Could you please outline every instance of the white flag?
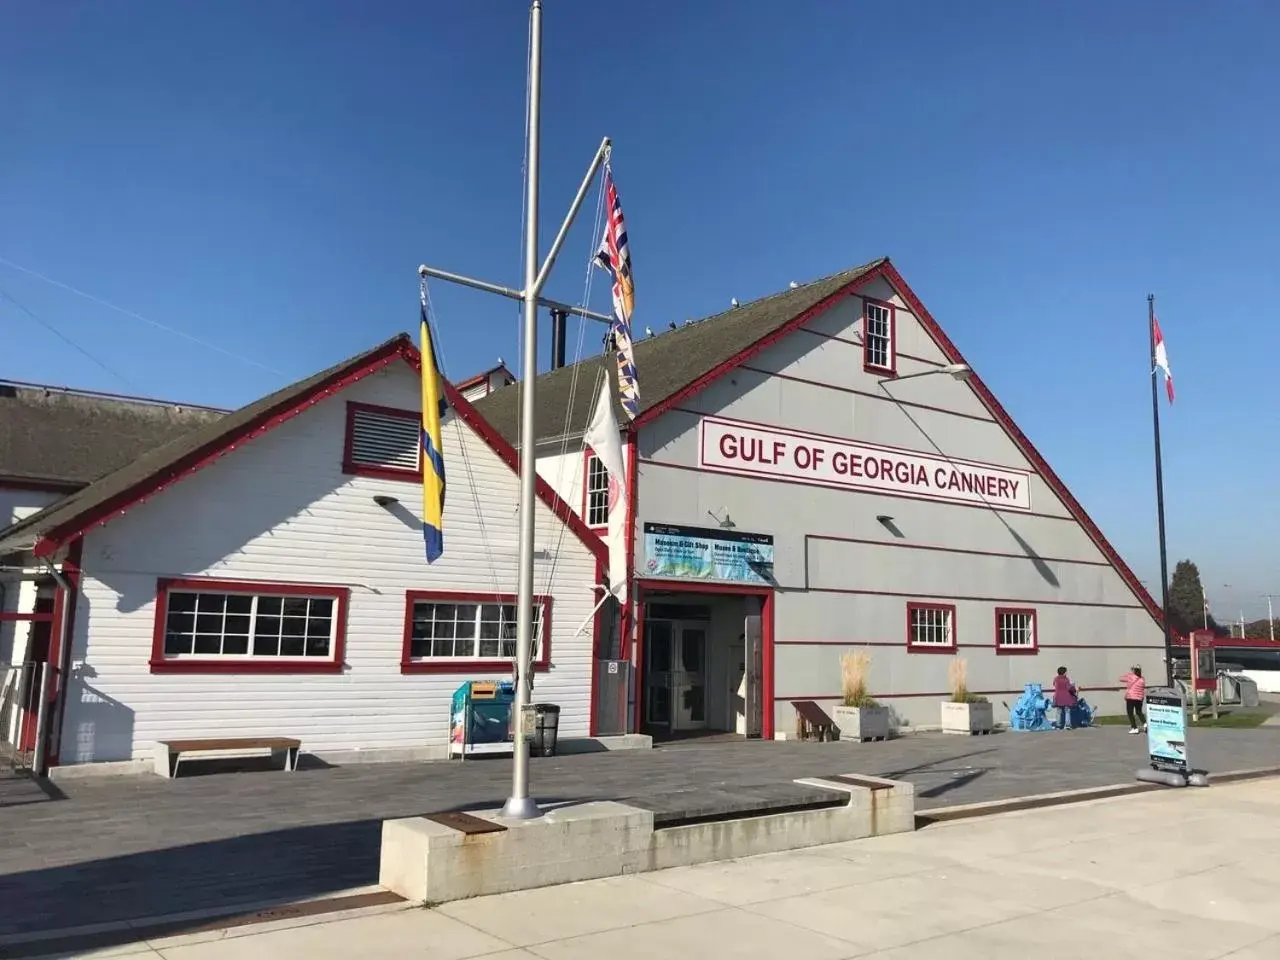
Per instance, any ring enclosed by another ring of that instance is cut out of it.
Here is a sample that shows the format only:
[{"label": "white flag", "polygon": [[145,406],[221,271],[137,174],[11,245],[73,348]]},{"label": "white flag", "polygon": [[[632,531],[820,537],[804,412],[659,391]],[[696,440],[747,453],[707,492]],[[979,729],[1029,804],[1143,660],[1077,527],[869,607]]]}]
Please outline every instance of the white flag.
[{"label": "white flag", "polygon": [[627,595],[625,526],[626,496],[624,463],[618,425],[614,413],[610,387],[610,378],[606,373],[584,440],[608,473],[608,504],[605,542],[608,549],[608,587],[619,602],[625,604]]}]

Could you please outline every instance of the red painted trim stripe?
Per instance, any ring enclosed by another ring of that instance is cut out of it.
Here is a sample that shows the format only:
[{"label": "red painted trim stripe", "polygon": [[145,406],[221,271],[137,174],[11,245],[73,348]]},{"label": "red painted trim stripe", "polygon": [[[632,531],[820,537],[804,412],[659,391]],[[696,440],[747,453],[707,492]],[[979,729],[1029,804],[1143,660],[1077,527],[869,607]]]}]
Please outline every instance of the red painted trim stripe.
[{"label": "red painted trim stripe", "polygon": [[825,534],[806,534],[804,539],[901,549],[937,552],[970,556],[983,556],[1006,559],[1012,559],[1062,564],[1110,567],[1110,563],[1106,561],[1084,560],[1055,557],[1028,556],[1024,553],[1011,553],[961,548],[862,538],[845,537]]},{"label": "red painted trim stripe", "polygon": [[[771,377],[841,393],[889,403],[895,406],[924,410],[998,426],[997,422],[989,416],[981,416],[948,409],[928,404],[901,399],[885,394],[878,394],[871,391],[837,385],[784,373],[766,370],[762,368],[744,364],[740,369],[767,377]],[[937,456],[936,452],[926,455]]]},{"label": "red painted trim stripe", "polygon": [[[949,691],[932,692],[872,693],[872,697],[877,700],[931,698],[948,699],[951,695]],[[843,694],[832,694],[828,695],[779,695],[777,701],[790,702],[811,700],[816,701],[820,700],[839,701],[843,700]],[[1025,690],[1018,690],[976,690],[970,692],[983,696],[1021,696]],[[1124,688],[1118,686],[1077,686],[1079,692],[1118,692]]]},{"label": "red painted trim stripe", "polygon": [[[807,326],[797,327],[796,332],[807,333],[828,340],[848,345],[857,348],[860,352],[864,346],[861,341],[822,331]],[[944,362],[911,354],[899,352],[895,355],[901,359],[905,359],[937,367],[945,366]],[[902,308],[895,308],[899,311],[910,314]],[[855,293],[850,295],[855,297],[859,295]]]},{"label": "red painted trim stripe", "polygon": [[[964,595],[949,595],[913,592],[886,591],[856,588],[815,587],[810,585],[805,588],[810,592],[843,595],[862,595],[907,598],[924,598],[920,604],[927,606],[936,606],[941,605],[929,601],[967,601],[1006,604],[1025,603],[1029,601],[1010,598]],[[1038,606],[1043,605],[1107,609],[1143,609],[1137,604],[1095,603],[1079,601],[1038,599],[1031,601]]]},{"label": "red painted trim stripe", "polygon": [[[906,649],[903,641],[885,641],[849,639],[789,639],[775,641],[775,646],[832,646],[852,649],[861,647]],[[1163,652],[1163,644],[1042,644],[1037,645],[1039,650],[1147,650]],[[958,649],[969,649],[992,650],[992,645],[988,643],[967,643],[961,642],[956,645]]]}]

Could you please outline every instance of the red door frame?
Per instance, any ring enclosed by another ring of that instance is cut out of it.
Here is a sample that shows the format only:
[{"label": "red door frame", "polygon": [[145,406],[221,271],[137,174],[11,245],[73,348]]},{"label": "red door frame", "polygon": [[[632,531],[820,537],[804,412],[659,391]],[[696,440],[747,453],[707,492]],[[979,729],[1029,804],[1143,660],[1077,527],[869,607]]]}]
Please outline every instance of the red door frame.
[{"label": "red door frame", "polygon": [[636,731],[640,732],[644,676],[644,644],[645,592],[668,592],[739,596],[758,596],[762,598],[761,623],[761,697],[762,701],[761,738],[772,741],[774,734],[774,588],[754,585],[654,579],[637,579],[636,584],[635,674],[636,678],[633,724]]},{"label": "red door frame", "polygon": [[[35,714],[27,707],[31,697],[39,694],[32,691],[38,691],[40,680],[39,676],[33,671],[30,681],[32,688],[24,692],[21,723],[18,730],[17,743],[18,750],[29,751],[35,748]],[[16,613],[0,612],[0,623],[12,623],[26,622],[32,624],[50,624],[50,633],[46,646],[46,653],[42,669],[47,669],[53,658],[53,637],[57,600],[53,598],[55,608],[46,612]],[[28,657],[30,654],[31,638],[28,637]]]}]

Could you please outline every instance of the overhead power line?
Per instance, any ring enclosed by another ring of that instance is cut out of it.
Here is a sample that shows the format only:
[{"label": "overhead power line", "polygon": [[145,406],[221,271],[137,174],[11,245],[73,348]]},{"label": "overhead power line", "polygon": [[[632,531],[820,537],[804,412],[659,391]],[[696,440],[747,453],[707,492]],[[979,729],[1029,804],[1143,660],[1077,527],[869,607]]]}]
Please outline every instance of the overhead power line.
[{"label": "overhead power line", "polygon": [[125,383],[134,389],[139,389],[138,385],[122,374],[114,369],[60,330],[51,323],[42,318],[18,301],[4,289],[0,288],[0,297],[7,301],[30,318],[53,334],[109,374]]},{"label": "overhead power line", "polygon": [[0,263],[27,275],[72,293],[94,303],[112,310],[205,348],[211,350],[278,376],[286,376],[283,372],[251,358],[244,356],[142,315],[134,311],[124,308],[1,256]]}]

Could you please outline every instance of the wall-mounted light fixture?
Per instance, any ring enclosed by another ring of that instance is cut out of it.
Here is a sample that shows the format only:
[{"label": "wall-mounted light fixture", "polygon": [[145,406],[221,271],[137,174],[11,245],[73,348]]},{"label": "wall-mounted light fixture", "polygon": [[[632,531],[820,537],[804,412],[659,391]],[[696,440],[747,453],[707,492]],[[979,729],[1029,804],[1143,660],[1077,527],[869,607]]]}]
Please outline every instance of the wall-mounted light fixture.
[{"label": "wall-mounted light fixture", "polygon": [[734,529],[736,525],[729,515],[727,508],[722,508],[724,511],[723,519],[712,510],[707,511],[708,515],[712,517],[722,529]]},{"label": "wall-mounted light fixture", "polygon": [[395,497],[384,495],[376,495],[372,498],[376,504],[382,507],[386,508],[399,503],[399,500]]},{"label": "wall-mounted light fixture", "polygon": [[876,519],[879,522],[886,525],[894,523],[894,517],[887,515],[877,515]]},{"label": "wall-mounted light fixture", "polygon": [[950,376],[957,381],[966,381],[972,376],[973,370],[965,363],[951,363],[942,366],[927,370],[895,377],[889,377],[881,379],[880,383],[894,382],[931,375],[944,374]]}]

